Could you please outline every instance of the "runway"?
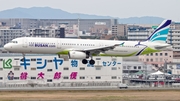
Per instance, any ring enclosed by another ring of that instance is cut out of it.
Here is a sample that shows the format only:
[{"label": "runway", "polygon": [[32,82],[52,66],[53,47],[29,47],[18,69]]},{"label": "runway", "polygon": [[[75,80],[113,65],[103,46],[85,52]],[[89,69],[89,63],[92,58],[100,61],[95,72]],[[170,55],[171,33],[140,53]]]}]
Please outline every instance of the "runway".
[{"label": "runway", "polygon": [[115,86],[109,87],[110,86],[106,87],[6,87],[2,88],[1,86],[0,91],[37,91],[42,90],[40,91],[47,90],[53,90],[51,91],[56,90],[68,90],[66,91],[71,90],[100,90],[100,91],[104,90],[108,91],[109,89],[109,91],[114,90],[112,91],[119,90],[136,90],[134,91],[139,90],[180,90],[180,87],[128,87],[127,89],[123,88],[121,89]]}]

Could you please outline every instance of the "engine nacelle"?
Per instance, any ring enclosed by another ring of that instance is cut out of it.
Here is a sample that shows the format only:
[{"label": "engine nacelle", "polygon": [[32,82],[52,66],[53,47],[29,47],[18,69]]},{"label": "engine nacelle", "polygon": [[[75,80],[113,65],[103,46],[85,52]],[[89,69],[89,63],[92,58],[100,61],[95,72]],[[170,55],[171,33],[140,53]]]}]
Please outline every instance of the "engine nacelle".
[{"label": "engine nacelle", "polygon": [[69,59],[84,59],[89,58],[87,54],[83,52],[75,51],[69,51],[68,56],[69,54]]}]

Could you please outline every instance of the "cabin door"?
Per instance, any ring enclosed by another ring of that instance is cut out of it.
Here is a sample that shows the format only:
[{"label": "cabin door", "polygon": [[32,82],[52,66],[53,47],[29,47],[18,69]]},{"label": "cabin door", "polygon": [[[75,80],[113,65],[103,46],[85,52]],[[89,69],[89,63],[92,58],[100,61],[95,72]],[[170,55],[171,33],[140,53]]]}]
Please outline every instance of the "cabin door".
[{"label": "cabin door", "polygon": [[103,45],[103,43],[99,43],[99,47],[102,47]]},{"label": "cabin door", "polygon": [[27,39],[25,38],[23,38],[23,48],[27,48],[28,44]]},{"label": "cabin door", "polygon": [[57,48],[60,49],[61,49],[61,40],[59,38],[57,41]]}]

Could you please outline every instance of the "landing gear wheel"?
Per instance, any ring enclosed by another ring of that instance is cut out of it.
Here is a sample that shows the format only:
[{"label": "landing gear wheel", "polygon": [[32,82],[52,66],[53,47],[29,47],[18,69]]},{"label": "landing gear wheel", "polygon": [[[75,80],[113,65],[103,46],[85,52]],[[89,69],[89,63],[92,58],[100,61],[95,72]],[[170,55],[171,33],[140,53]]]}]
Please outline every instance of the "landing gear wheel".
[{"label": "landing gear wheel", "polygon": [[82,62],[83,64],[87,64],[89,62],[85,59],[83,59]]},{"label": "landing gear wheel", "polygon": [[94,65],[95,63],[95,62],[92,58],[89,62],[89,64]]}]

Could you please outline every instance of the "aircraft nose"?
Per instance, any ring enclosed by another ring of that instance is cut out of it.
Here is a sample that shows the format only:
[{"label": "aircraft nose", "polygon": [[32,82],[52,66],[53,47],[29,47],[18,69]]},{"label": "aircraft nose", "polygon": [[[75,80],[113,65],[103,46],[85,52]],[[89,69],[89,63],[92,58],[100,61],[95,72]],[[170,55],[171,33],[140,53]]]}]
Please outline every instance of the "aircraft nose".
[{"label": "aircraft nose", "polygon": [[11,45],[9,44],[5,44],[4,47],[5,50],[9,50],[11,47]]}]

